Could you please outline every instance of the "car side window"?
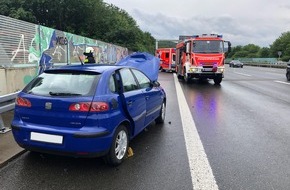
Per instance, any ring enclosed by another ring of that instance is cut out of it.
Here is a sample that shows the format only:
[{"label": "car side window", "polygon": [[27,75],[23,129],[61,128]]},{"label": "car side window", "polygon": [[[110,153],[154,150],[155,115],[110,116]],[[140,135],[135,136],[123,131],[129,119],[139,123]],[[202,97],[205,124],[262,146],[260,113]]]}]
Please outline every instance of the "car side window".
[{"label": "car side window", "polygon": [[129,70],[131,69],[124,68],[126,69],[121,69],[120,72],[121,77],[123,86],[124,92],[132,91],[133,90],[138,89],[138,86],[131,71]]},{"label": "car side window", "polygon": [[137,79],[139,84],[140,88],[146,88],[150,87],[150,79],[144,74],[142,72],[135,69],[132,69],[132,71]]},{"label": "car side window", "polygon": [[114,77],[115,76],[111,75],[109,81],[109,88],[111,92],[116,92],[116,87]]}]

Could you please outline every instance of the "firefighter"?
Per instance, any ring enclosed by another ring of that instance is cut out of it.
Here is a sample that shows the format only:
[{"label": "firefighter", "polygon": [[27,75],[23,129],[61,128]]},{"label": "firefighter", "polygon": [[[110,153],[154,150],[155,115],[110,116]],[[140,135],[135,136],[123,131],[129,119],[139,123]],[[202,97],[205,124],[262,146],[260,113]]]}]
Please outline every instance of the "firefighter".
[{"label": "firefighter", "polygon": [[84,62],[85,63],[96,63],[95,59],[93,55],[94,49],[91,47],[87,47],[84,53],[82,53],[86,56]]}]

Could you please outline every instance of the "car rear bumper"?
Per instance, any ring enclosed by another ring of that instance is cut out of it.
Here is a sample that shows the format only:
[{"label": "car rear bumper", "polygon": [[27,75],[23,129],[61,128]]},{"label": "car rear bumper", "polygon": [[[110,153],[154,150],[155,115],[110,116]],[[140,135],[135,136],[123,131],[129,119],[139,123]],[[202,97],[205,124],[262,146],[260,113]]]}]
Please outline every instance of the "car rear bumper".
[{"label": "car rear bumper", "polygon": [[80,129],[72,129],[64,128],[60,129],[28,125],[30,126],[24,126],[19,124],[13,123],[11,126],[13,135],[16,142],[23,148],[28,150],[46,153],[61,155],[65,155],[77,157],[96,157],[105,155],[109,150],[111,146],[112,138],[112,133],[103,128],[95,127],[84,127]]}]

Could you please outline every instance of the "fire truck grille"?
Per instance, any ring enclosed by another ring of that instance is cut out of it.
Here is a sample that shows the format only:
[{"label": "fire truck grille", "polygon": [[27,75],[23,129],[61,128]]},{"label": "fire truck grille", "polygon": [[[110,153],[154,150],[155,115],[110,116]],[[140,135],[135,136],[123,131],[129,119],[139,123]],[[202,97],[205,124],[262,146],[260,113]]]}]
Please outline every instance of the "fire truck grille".
[{"label": "fire truck grille", "polygon": [[203,66],[203,68],[213,68],[212,64],[211,66]]},{"label": "fire truck grille", "polygon": [[212,72],[213,68],[213,66],[203,66],[203,70],[201,71],[206,72]]}]

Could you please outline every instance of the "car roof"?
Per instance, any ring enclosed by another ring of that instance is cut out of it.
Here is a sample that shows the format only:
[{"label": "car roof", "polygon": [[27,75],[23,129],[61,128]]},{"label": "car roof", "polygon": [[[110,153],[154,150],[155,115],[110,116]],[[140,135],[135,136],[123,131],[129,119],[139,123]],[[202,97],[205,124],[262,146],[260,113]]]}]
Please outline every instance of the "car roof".
[{"label": "car roof", "polygon": [[44,72],[59,71],[82,71],[93,72],[102,73],[106,71],[112,70],[116,70],[120,68],[124,68],[127,67],[128,69],[128,66],[120,66],[105,64],[85,64],[81,65],[82,64],[78,65],[69,65],[57,67],[52,68],[44,71]]}]

